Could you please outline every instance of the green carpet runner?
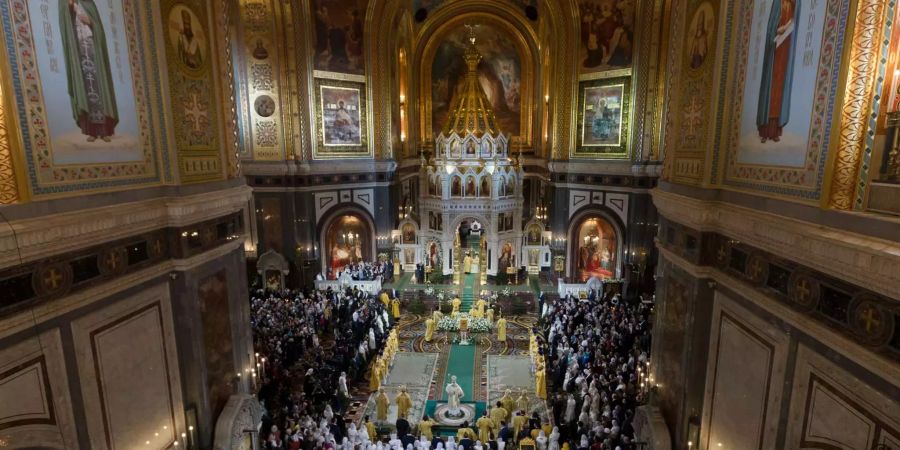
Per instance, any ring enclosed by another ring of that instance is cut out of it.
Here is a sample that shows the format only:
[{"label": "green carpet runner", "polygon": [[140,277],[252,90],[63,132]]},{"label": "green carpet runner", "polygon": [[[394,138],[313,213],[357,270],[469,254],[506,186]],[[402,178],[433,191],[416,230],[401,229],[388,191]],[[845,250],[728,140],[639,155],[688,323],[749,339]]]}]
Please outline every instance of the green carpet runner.
[{"label": "green carpet runner", "polygon": [[[462,401],[474,401],[475,377],[474,371],[476,352],[476,346],[473,339],[472,345],[452,345],[449,353],[446,378],[442,386],[446,386],[452,376],[457,376],[457,382],[462,388],[465,394]],[[478,274],[463,274],[461,293],[460,297],[462,301],[461,311],[468,312],[475,300],[475,288],[478,281]],[[479,243],[479,238],[474,239],[470,237],[467,241],[468,246],[473,250],[477,250]],[[440,398],[446,400],[446,392],[442,392]]]}]

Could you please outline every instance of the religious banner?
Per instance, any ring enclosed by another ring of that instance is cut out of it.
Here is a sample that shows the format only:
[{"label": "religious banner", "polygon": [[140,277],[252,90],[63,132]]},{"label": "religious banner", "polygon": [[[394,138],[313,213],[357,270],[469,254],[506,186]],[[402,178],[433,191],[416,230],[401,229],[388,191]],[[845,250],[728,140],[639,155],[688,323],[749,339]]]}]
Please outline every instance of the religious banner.
[{"label": "religious banner", "polygon": [[727,184],[746,186],[760,185],[763,190],[773,189],[762,185],[779,184],[778,193],[818,199],[829,142],[832,110],[842,48],[846,2],[839,0],[816,1],[772,0],[741,4],[736,15],[737,75],[730,88],[733,101],[738,106],[732,115],[725,178]]},{"label": "religious banner", "polygon": [[577,157],[610,158],[627,158],[630,116],[630,77],[618,77],[585,81],[581,82],[579,87],[578,136],[574,153],[570,156]]},{"label": "religious banner", "polygon": [[144,48],[146,38],[138,31],[137,24],[148,20],[131,0],[93,1],[89,0],[51,1],[5,0],[0,12],[6,36],[6,52],[14,75],[12,79],[18,102],[19,123],[26,127],[21,136],[34,196],[56,194],[73,190],[159,181],[159,154],[155,152],[154,141],[158,136],[151,127],[150,105],[152,99],[158,98],[158,84],[144,79],[151,72],[143,55],[153,55]]},{"label": "religious banner", "polygon": [[366,156],[370,154],[368,147],[368,123],[366,115],[366,84],[352,81],[317,79],[315,84],[317,108],[317,140],[316,157],[355,157]]}]

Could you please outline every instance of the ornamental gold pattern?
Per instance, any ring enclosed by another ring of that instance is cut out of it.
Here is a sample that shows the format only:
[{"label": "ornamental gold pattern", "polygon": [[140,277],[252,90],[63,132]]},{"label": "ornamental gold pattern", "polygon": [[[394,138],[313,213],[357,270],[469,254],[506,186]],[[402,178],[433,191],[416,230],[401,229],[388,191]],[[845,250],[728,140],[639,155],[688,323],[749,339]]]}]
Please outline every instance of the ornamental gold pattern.
[{"label": "ornamental gold pattern", "polygon": [[873,86],[878,67],[879,45],[885,5],[882,0],[864,0],[859,2],[850,56],[849,69],[845,96],[841,111],[840,139],[836,151],[829,206],[833,208],[846,210],[851,209],[856,187],[856,178],[867,126],[867,117],[871,106]]},{"label": "ornamental gold pattern", "polygon": [[10,143],[10,136],[8,132],[6,108],[5,110],[4,86],[0,86],[0,205],[16,203],[19,199],[18,190],[15,174],[13,170],[12,153]]}]

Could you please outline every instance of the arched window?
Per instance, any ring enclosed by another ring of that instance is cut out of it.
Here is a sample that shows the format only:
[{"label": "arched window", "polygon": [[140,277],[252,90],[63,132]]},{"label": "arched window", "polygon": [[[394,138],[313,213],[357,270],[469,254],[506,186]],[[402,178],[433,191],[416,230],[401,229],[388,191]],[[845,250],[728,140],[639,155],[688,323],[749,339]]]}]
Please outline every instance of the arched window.
[{"label": "arched window", "polygon": [[508,194],[506,192],[506,187],[505,178],[501,176],[500,179],[498,196],[500,197],[504,197]]},{"label": "arched window", "polygon": [[583,282],[594,276],[600,279],[613,278],[616,274],[618,251],[618,239],[614,227],[606,220],[600,216],[588,215],[575,228],[571,241],[573,245],[573,252],[572,264],[573,272],[577,279]]},{"label": "arched window", "polygon": [[511,175],[507,180],[506,195],[509,196],[514,196],[515,194],[515,177]]},{"label": "arched window", "polygon": [[442,187],[442,180],[440,175],[436,175],[434,179],[435,181],[436,192],[435,196],[441,197],[443,196]]}]

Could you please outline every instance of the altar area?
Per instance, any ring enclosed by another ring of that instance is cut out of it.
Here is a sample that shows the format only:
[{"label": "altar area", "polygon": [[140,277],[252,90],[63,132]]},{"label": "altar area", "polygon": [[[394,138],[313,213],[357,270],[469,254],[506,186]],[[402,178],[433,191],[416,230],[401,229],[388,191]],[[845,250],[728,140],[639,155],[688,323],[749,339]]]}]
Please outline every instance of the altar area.
[{"label": "altar area", "polygon": [[[529,331],[535,320],[532,316],[509,318],[506,342],[499,342],[494,331],[470,334],[470,345],[453,344],[455,332],[436,332],[432,343],[424,340],[424,321],[428,317],[405,313],[400,320],[399,348],[381,385],[390,402],[385,420],[377,420],[376,393],[371,393],[364,407],[352,418],[360,425],[367,414],[381,432],[388,433],[394,431],[397,418],[396,399],[401,387],[405,388],[412,402],[407,418],[414,430],[425,414],[435,421],[433,432],[443,435],[455,435],[457,429],[465,420],[473,427],[474,422],[509,389],[515,398],[525,395],[529,406],[528,416],[536,410],[546,420],[546,405],[535,394],[535,382],[529,351]],[[450,409],[447,387],[454,377],[462,392],[459,401],[460,414],[448,414]]]}]

